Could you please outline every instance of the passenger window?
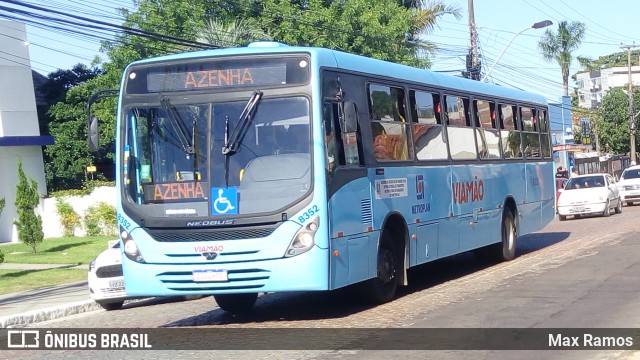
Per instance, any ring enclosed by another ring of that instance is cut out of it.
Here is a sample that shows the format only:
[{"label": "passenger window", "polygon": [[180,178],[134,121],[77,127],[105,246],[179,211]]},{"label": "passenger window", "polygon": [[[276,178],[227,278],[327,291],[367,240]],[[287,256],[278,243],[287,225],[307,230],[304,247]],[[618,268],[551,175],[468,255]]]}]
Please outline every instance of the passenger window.
[{"label": "passenger window", "polygon": [[382,161],[391,160],[406,160],[410,158],[408,147],[408,135],[409,127],[406,121],[404,90],[400,88],[373,84],[369,86],[370,115],[371,121],[372,145],[375,158]]},{"label": "passenger window", "polygon": [[536,111],[528,107],[520,107],[520,111],[523,128],[523,136],[522,140],[523,144],[524,154],[525,158],[540,158],[541,156],[540,136],[537,129]]},{"label": "passenger window", "polygon": [[446,95],[445,98],[445,107],[446,111],[447,125],[454,126],[471,126],[471,122],[469,114],[469,102],[468,98],[456,96]]},{"label": "passenger window", "polygon": [[478,155],[473,125],[471,119],[470,103],[468,98],[457,96],[447,95],[445,97],[447,120],[447,135],[450,155],[453,160],[466,160],[477,159]]},{"label": "passenger window", "polygon": [[509,159],[522,158],[522,135],[519,130],[518,123],[516,116],[515,106],[510,104],[501,104],[499,107],[499,112],[501,128],[500,134],[502,147],[502,154],[505,159]]},{"label": "passenger window", "polygon": [[493,102],[482,100],[474,100],[474,110],[475,116],[478,120],[480,128],[475,129],[476,135],[477,151],[480,159],[496,159],[501,157],[500,144],[500,135],[499,130],[495,129],[495,106]]},{"label": "passenger window", "polygon": [[446,139],[441,120],[441,112],[440,97],[438,94],[412,90],[410,93],[410,100],[412,117],[413,121],[412,126],[414,149],[417,159],[422,160],[440,160],[448,158]]}]

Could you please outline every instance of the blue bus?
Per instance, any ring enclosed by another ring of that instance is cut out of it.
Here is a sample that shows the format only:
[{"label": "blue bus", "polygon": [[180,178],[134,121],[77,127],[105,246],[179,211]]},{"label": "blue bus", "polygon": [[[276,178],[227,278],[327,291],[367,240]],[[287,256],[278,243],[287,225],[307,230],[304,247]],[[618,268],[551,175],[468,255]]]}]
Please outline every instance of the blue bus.
[{"label": "blue bus", "polygon": [[[295,47],[269,42],[234,48],[200,51],[136,61],[125,69],[119,93],[116,135],[118,215],[126,291],[130,296],[212,295],[224,311],[237,312],[252,308],[259,293],[331,290],[351,285],[362,287],[363,297],[376,304],[393,300],[398,286],[407,285],[408,268],[467,251],[498,260],[513,260],[518,237],[541,229],[554,218],[554,180],[546,99],[530,93],[323,48]],[[90,132],[90,144],[95,144],[95,132]]]}]

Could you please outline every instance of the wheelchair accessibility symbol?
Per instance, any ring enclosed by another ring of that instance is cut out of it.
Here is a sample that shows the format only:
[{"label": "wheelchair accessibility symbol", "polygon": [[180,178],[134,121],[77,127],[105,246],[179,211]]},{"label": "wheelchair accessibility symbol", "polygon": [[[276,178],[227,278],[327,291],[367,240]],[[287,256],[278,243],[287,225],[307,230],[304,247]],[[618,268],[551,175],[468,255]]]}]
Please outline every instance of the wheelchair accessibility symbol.
[{"label": "wheelchair accessibility symbol", "polygon": [[230,188],[211,188],[212,210],[212,215],[229,215],[238,214],[238,205],[237,188],[232,187]]}]

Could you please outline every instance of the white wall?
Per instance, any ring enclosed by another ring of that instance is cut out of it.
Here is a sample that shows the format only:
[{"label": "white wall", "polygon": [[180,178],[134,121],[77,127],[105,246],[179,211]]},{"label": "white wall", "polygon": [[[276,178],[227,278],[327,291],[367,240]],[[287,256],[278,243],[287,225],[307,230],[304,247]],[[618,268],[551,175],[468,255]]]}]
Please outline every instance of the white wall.
[{"label": "white wall", "polygon": [[[74,211],[82,218],[89,207],[100,202],[104,202],[114,207],[116,206],[116,191],[115,187],[97,187],[90,195],[84,196],[75,196],[65,197],[64,200],[73,207]],[[41,202],[42,208],[43,229],[45,238],[54,237],[63,237],[63,231],[59,221],[59,217],[56,210],[57,198],[46,198]],[[81,227],[76,229],[74,236],[85,236],[85,230]]]},{"label": "white wall", "polygon": [[[9,21],[0,21],[0,49],[3,53],[0,57],[0,137],[19,136],[40,136],[39,127],[28,48],[25,44],[27,40],[26,28],[25,24]],[[17,179],[17,160],[22,159],[23,169],[28,178],[34,179],[38,184],[38,190],[42,197],[47,194],[43,160],[41,146],[0,146],[0,198],[5,198],[6,205],[0,217],[0,242],[18,242],[17,233],[13,223],[17,216],[15,209],[15,198]]]}]

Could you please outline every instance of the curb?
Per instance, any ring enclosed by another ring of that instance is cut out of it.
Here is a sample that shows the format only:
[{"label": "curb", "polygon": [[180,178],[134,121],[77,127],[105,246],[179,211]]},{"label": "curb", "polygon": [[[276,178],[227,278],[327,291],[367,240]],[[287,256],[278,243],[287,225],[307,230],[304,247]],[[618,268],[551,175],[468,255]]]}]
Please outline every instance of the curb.
[{"label": "curb", "polygon": [[90,299],[44,309],[31,311],[20,314],[11,315],[0,318],[0,328],[5,328],[20,327],[39,322],[51,320],[71,315],[102,309],[102,307],[93,300]]}]

